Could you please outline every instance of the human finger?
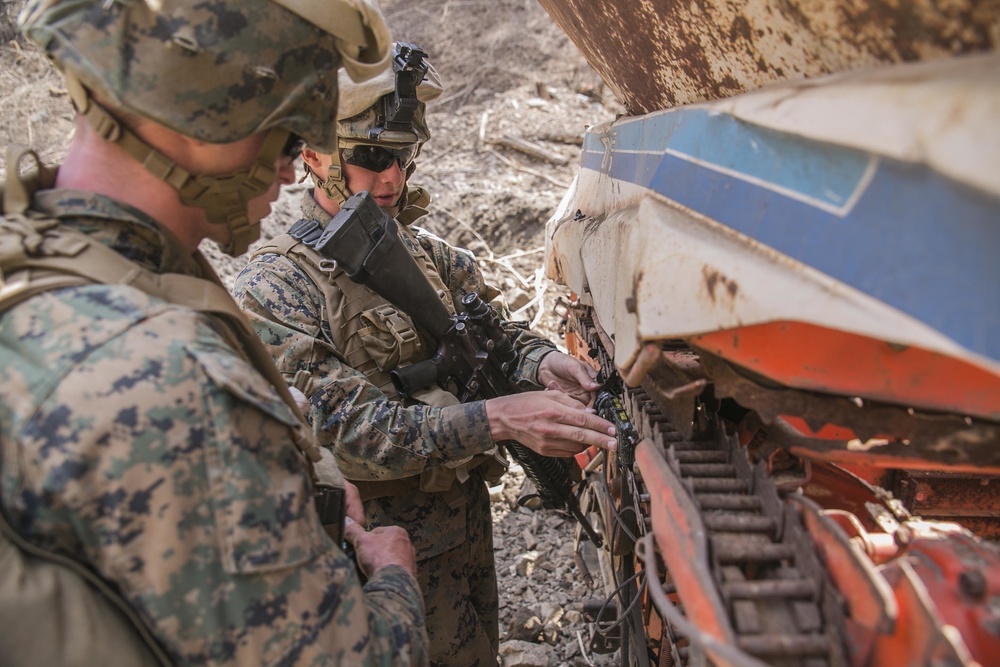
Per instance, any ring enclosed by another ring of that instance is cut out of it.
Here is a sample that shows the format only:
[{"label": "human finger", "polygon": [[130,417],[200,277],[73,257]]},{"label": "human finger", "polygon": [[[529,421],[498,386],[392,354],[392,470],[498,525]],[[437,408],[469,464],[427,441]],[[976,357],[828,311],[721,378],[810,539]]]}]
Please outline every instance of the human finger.
[{"label": "human finger", "polygon": [[345,519],[344,538],[352,545],[357,546],[357,542],[366,532],[364,526],[348,515]]},{"label": "human finger", "polygon": [[575,384],[569,388],[562,386],[557,381],[550,381],[546,387],[546,390],[553,391],[559,391],[573,398],[585,406],[590,404],[592,400],[592,392],[584,387]]},{"label": "human finger", "polygon": [[614,425],[595,414],[584,411],[577,411],[573,414],[569,414],[545,427],[544,434],[552,442],[563,442],[564,446],[575,447],[575,453],[585,446],[595,445],[604,449],[614,450],[617,446],[616,431]]},{"label": "human finger", "polygon": [[552,380],[547,387],[548,391],[543,394],[545,398],[561,404],[566,407],[578,410],[582,410],[586,408],[587,402],[579,400],[568,393],[556,382]]},{"label": "human finger", "polygon": [[365,512],[362,499],[359,491],[355,485],[344,479],[346,515],[356,521],[364,524],[366,520]]},{"label": "human finger", "polygon": [[578,360],[573,359],[569,371],[574,380],[582,387],[592,391],[597,389],[601,386],[596,381],[597,372],[590,366]]}]

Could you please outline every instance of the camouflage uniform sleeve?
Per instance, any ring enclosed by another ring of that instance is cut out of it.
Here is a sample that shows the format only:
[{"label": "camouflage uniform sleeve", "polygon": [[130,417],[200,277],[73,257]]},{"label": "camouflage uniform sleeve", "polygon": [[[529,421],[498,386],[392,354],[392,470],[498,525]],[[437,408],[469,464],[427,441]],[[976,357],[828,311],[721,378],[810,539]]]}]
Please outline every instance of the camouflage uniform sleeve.
[{"label": "camouflage uniform sleeve", "polygon": [[419,665],[427,663],[423,605],[416,581],[400,568],[385,568],[362,588],[351,561],[326,537],[317,515],[303,461],[289,438],[294,417],[267,382],[227,347],[202,315],[168,307],[95,347],[83,350],[21,430],[15,495],[4,499],[21,533],[47,547],[74,554],[118,588],[178,664],[263,665]]},{"label": "camouflage uniform sleeve", "polygon": [[241,272],[234,287],[234,296],[290,384],[299,370],[307,371],[313,380],[309,393],[310,408],[307,416],[321,445],[336,449],[339,467],[348,479],[367,480],[411,477],[431,468],[487,451],[493,447],[484,404],[479,402],[440,408],[422,405],[406,406],[390,399],[361,373],[346,365],[333,343],[324,312],[325,305],[321,292],[288,258],[274,254],[257,257]]},{"label": "camouflage uniform sleeve", "polygon": [[[475,292],[485,301],[497,305],[496,299],[503,294],[498,289],[486,283],[473,254],[467,250],[455,247],[422,228],[411,226],[420,244],[432,259],[444,282],[457,298],[466,293]],[[539,366],[543,356],[557,349],[554,343],[529,331],[527,323],[508,319],[510,314],[505,302],[500,298],[501,315],[505,317],[504,327],[514,346],[521,353],[521,360],[513,375],[515,383],[524,391],[542,389],[537,380]]]}]

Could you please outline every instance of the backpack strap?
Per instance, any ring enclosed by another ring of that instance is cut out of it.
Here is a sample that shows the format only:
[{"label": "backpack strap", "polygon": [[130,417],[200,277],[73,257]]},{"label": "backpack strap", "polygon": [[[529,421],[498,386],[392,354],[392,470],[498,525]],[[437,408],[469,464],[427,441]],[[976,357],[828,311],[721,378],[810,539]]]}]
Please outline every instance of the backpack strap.
[{"label": "backpack strap", "polygon": [[[168,667],[173,663],[138,615],[117,592],[85,565],[65,556],[43,549],[24,539],[8,522],[0,511],[0,553],[10,548],[2,545],[6,541],[21,552],[14,551],[3,559],[4,600],[17,601],[19,618],[26,622],[50,620],[60,612],[52,607],[63,607],[67,618],[84,611],[92,628],[106,629],[115,646],[99,649],[111,655],[115,664],[157,665]],[[10,646],[5,647],[5,659],[10,659],[14,665],[22,664],[19,659],[34,662],[37,643],[30,656],[11,655],[20,652]],[[54,659],[65,656],[67,651],[73,652],[72,646],[53,646],[42,651]],[[122,615],[141,640],[137,642],[130,636],[121,632]],[[87,592],[72,575],[77,575],[100,594],[96,598],[89,598]],[[49,642],[60,638],[50,637]]]},{"label": "backpack strap", "polygon": [[[320,460],[320,450],[304,425],[304,418],[278,369],[210,265],[198,251],[192,259],[204,279],[180,273],[158,274],[133,263],[111,249],[85,235],[59,228],[59,220],[32,215],[29,207],[37,190],[54,186],[56,171],[43,166],[36,153],[27,149],[14,148],[8,151],[6,184],[0,191],[0,308],[1,313],[35,295],[55,289],[96,283],[129,285],[162,300],[212,315],[226,324],[224,332],[233,350],[243,350],[251,364],[267,379],[301,424],[292,430],[294,444],[304,453],[317,496],[324,498],[335,490],[328,484],[319,484],[314,463]],[[57,606],[81,600],[88,613],[99,617],[97,624],[116,634],[120,619],[113,610],[121,611],[142,642],[133,646],[128,658],[123,643],[121,654],[126,663],[169,665],[173,664],[143,622],[121,595],[84,564],[37,546],[21,537],[0,511],[0,552],[10,551],[3,559],[5,573],[15,576],[15,586],[41,586],[40,599],[54,600]],[[22,176],[19,165],[26,156],[35,160],[35,171]],[[98,598],[87,598],[80,578],[99,593]],[[35,578],[30,580],[15,574],[18,570]],[[7,543],[17,548],[12,551],[5,547]],[[35,605],[44,616],[46,609]],[[325,525],[329,518],[320,516]]]},{"label": "backpack strap", "polygon": [[[209,279],[176,273],[156,274],[128,260],[110,248],[82,234],[57,228],[58,220],[12,215],[0,221],[0,273],[4,278],[0,291],[0,312],[37,293],[59,287],[91,283],[132,286],[156,298],[215,316],[225,322],[234,348],[245,352],[250,362],[269,382],[300,421],[304,423],[303,415],[288,390],[286,383],[252,328],[201,253],[195,252],[193,259],[200,272]],[[319,461],[319,452],[314,440],[306,435],[304,426],[293,429],[295,443],[311,462]]]},{"label": "backpack strap", "polygon": [[[7,172],[6,182],[0,190],[0,214],[25,214],[29,208],[35,193],[40,189],[49,189],[54,185],[57,172],[57,168],[51,168],[44,165],[35,151],[20,145],[10,145],[7,150],[6,156]],[[21,163],[24,158],[29,158],[34,162],[33,169],[21,175]]]}]

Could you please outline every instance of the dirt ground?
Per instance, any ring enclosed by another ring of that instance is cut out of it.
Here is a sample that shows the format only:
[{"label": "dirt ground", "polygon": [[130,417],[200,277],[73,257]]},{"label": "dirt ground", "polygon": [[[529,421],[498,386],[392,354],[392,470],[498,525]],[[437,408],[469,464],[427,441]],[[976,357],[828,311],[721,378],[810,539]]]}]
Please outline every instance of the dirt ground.
[{"label": "dirt ground", "polygon": [[[428,121],[434,136],[425,147],[411,181],[432,193],[431,212],[419,224],[452,243],[475,251],[490,282],[503,289],[518,318],[530,321],[535,329],[555,340],[566,292],[543,278],[544,227],[574,176],[583,134],[587,126],[610,119],[623,111],[570,42],[534,0],[381,0],[380,4],[396,39],[416,43],[427,51],[445,83],[445,93],[429,107]],[[604,596],[584,580],[572,564],[573,524],[557,515],[518,508],[514,502],[521,477],[516,469],[506,477],[504,488],[495,490],[494,516],[501,599],[502,662],[509,667],[611,664],[610,656],[583,656],[580,646],[588,641],[589,628],[580,614],[584,598]],[[16,38],[11,19],[16,2],[3,1],[0,12],[0,145],[23,144],[34,146],[49,165],[60,162],[72,133],[72,112],[61,79],[29,45]],[[265,240],[281,232],[298,217],[298,202],[308,184],[287,187],[262,226]],[[208,244],[202,247],[226,283],[231,284],[245,260],[225,257]],[[517,632],[507,629],[516,616],[518,625],[539,627],[526,646],[512,640]],[[536,156],[508,146],[519,140],[534,145]],[[5,172],[6,160],[0,156],[0,172]]]},{"label": "dirt ground", "polygon": [[[424,148],[412,181],[432,193],[431,212],[419,224],[454,244],[472,249],[481,259],[484,270],[515,307],[533,302],[516,315],[553,334],[559,318],[553,311],[562,293],[542,278],[544,226],[574,176],[583,132],[591,124],[611,119],[623,110],[570,42],[534,0],[381,0],[380,4],[396,39],[413,42],[426,49],[445,83],[445,93],[429,105],[428,121],[434,136]],[[0,145],[22,144],[34,147],[49,165],[61,161],[73,130],[71,109],[61,77],[22,39],[18,39],[12,23],[17,0],[0,3],[0,38],[12,36],[0,48]],[[286,188],[263,227],[264,239],[279,233],[298,215],[298,200],[307,184]],[[230,283],[244,263],[221,255],[208,244],[203,248],[225,281]],[[537,147],[541,157],[508,146],[519,139]],[[5,173],[6,158],[0,155],[0,173]]]}]

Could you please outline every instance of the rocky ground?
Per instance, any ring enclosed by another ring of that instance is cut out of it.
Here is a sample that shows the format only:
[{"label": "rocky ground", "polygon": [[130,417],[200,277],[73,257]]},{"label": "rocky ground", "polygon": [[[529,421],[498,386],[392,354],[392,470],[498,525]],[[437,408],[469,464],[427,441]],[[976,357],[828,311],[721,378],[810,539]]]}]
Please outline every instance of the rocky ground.
[{"label": "rocky ground", "polygon": [[[421,155],[413,182],[428,189],[434,197],[430,213],[420,224],[451,242],[474,250],[491,282],[503,289],[517,316],[556,341],[566,291],[544,278],[544,227],[574,176],[583,133],[588,125],[612,119],[622,110],[576,50],[534,0],[380,0],[380,4],[397,39],[417,43],[429,53],[446,86],[444,94],[429,107],[429,123],[434,136]],[[589,643],[590,627],[581,614],[583,600],[604,597],[599,584],[590,584],[574,565],[574,522],[558,513],[520,508],[515,502],[524,475],[515,467],[494,492],[493,515],[501,601],[502,660],[505,667],[547,667],[615,664],[613,656],[590,656],[580,649]],[[3,2],[0,21],[0,144],[22,143],[35,146],[49,164],[61,160],[72,131],[72,115],[62,81],[28,45],[10,38],[11,2]],[[307,184],[288,187],[263,225],[265,239],[278,234],[297,217],[299,199]],[[244,261],[227,258],[207,244],[204,249],[226,283],[231,283]]]}]

